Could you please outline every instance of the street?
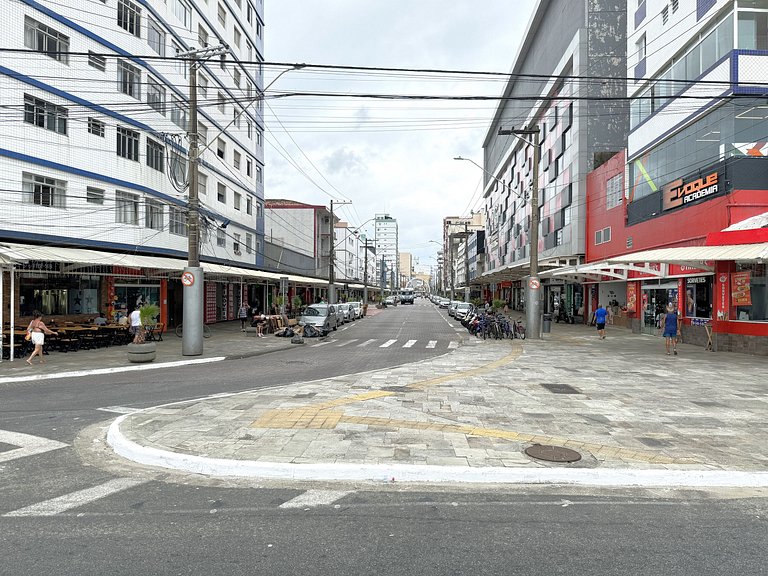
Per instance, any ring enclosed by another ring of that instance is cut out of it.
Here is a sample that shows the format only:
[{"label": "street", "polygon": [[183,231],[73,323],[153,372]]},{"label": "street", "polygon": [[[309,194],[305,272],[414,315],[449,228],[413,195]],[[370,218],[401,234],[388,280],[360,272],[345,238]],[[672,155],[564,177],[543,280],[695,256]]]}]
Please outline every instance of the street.
[{"label": "street", "polygon": [[393,367],[450,354],[471,354],[473,347],[455,347],[466,335],[457,323],[424,299],[411,306],[399,306],[339,328],[329,339],[262,356],[175,369],[0,385],[0,523],[3,560],[0,575],[65,574],[292,574],[668,574],[764,574],[768,533],[765,490],[618,489],[557,486],[420,486],[396,483],[334,483],[275,481],[241,478],[213,478],[140,466],[114,455],[103,442],[103,430],[120,412],[217,394],[263,388],[278,397],[283,385]]}]

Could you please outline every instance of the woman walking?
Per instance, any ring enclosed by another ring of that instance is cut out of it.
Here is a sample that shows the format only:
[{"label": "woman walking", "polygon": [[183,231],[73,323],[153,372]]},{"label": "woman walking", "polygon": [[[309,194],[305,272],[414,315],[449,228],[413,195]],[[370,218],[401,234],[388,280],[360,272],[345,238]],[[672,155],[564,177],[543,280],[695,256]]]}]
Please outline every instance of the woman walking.
[{"label": "woman walking", "polygon": [[238,316],[241,322],[241,331],[245,332],[245,325],[248,318],[249,312],[249,308],[244,301],[240,307],[238,312]]},{"label": "woman walking", "polygon": [[43,356],[43,347],[45,334],[54,335],[58,336],[58,332],[55,332],[48,329],[42,320],[42,315],[39,311],[35,311],[33,315],[33,319],[28,326],[27,331],[31,336],[31,340],[35,346],[33,351],[26,361],[29,365],[32,365],[32,358],[37,355],[41,358],[39,363],[45,363]]}]

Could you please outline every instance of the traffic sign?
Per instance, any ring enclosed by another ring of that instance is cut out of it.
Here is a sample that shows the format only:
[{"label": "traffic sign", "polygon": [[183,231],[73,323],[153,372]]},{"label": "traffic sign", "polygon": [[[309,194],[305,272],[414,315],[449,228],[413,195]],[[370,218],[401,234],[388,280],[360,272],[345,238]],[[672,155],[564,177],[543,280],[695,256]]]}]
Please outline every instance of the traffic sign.
[{"label": "traffic sign", "polygon": [[534,290],[538,290],[540,287],[540,280],[535,278],[531,278],[528,284],[530,289]]},{"label": "traffic sign", "polygon": [[194,274],[191,272],[184,272],[181,277],[182,284],[185,286],[191,286],[194,284],[195,280]]}]

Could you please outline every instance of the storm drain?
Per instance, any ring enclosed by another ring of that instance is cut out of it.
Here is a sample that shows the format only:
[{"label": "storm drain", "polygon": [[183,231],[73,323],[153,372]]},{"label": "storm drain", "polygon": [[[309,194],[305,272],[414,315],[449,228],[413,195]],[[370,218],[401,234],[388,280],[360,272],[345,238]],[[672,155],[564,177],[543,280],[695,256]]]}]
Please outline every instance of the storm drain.
[{"label": "storm drain", "polygon": [[565,384],[551,384],[543,383],[540,385],[552,393],[559,394],[582,394],[579,390],[569,385]]},{"label": "storm drain", "polygon": [[545,445],[536,444],[525,449],[525,453],[529,456],[536,459],[552,462],[567,463],[579,461],[582,456],[574,450],[559,446]]}]

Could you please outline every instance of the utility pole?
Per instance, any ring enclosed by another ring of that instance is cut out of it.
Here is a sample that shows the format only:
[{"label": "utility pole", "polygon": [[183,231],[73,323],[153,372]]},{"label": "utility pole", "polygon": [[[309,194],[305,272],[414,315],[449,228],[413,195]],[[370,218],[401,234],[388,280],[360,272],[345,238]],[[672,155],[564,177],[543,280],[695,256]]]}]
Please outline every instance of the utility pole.
[{"label": "utility pole", "polygon": [[469,263],[468,240],[469,235],[468,228],[468,223],[465,222],[464,241],[465,239],[465,296],[464,301],[469,303],[470,299],[470,294],[469,271]]},{"label": "utility pole", "polygon": [[[533,146],[533,179],[530,199],[531,209],[531,219],[529,235],[530,253],[529,276],[527,281],[526,296],[526,310],[527,336],[534,339],[540,339],[541,320],[540,303],[541,283],[538,275],[539,203],[539,178],[540,148],[539,144],[540,134],[539,125],[525,129],[498,130],[499,135],[513,135],[526,144]],[[521,137],[526,135],[533,136],[533,142]]]},{"label": "utility pole", "polygon": [[[336,304],[335,279],[335,232],[334,209],[334,200],[330,200],[330,243],[329,266],[329,281],[328,296],[329,304]],[[350,201],[335,201],[335,203],[343,205],[353,203]]]},{"label": "utility pole", "polygon": [[203,269],[200,265],[200,222],[198,188],[198,165],[199,159],[197,105],[197,69],[200,60],[227,51],[226,45],[217,47],[191,51],[180,56],[189,58],[189,120],[188,129],[189,151],[188,186],[188,263],[182,272],[183,296],[183,315],[182,356],[194,356],[203,354],[203,330],[204,278]]},{"label": "utility pole", "polygon": [[368,279],[368,246],[367,237],[366,235],[364,249],[365,250],[364,257],[364,297],[363,304],[367,306],[368,300],[368,285],[367,287]]}]

